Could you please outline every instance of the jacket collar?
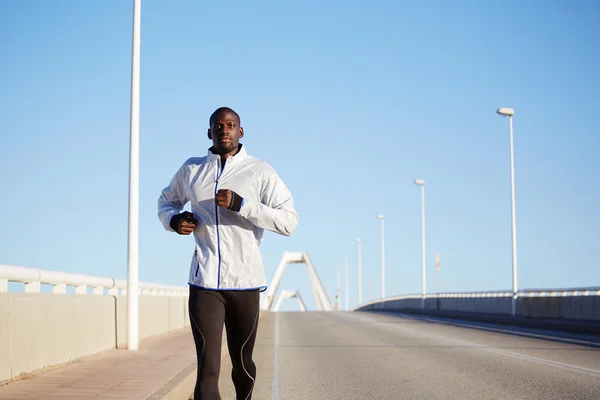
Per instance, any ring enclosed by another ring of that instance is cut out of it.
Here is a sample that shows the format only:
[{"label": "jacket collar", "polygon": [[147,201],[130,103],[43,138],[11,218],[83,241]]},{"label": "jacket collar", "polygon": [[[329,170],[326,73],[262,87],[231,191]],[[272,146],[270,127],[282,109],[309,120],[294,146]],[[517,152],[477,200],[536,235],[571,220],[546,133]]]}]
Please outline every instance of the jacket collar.
[{"label": "jacket collar", "polygon": [[[226,162],[229,164],[235,164],[243,160],[247,156],[247,152],[245,146],[239,143],[239,149],[237,153],[233,156],[228,156]],[[210,163],[216,163],[220,159],[220,155],[212,152],[213,147],[211,146],[208,150],[207,158]]]}]

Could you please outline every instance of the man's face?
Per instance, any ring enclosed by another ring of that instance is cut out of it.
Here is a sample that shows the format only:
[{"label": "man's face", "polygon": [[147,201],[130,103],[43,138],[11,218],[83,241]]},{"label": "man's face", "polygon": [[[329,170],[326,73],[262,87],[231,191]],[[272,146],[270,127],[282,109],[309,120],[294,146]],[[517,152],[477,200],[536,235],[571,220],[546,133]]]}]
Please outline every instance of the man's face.
[{"label": "man's face", "polygon": [[221,111],[214,119],[208,132],[208,136],[212,141],[215,152],[222,155],[236,152],[238,148],[240,138],[243,137],[243,129],[239,125],[239,121],[236,115],[229,111]]}]

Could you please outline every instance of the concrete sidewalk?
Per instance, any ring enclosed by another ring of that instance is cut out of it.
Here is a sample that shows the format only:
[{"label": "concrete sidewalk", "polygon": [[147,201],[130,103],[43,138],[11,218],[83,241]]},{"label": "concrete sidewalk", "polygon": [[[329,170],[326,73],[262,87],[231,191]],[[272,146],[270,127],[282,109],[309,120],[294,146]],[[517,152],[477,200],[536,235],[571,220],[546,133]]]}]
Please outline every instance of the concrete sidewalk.
[{"label": "concrete sidewalk", "polygon": [[193,391],[196,375],[196,357],[193,339],[190,328],[186,327],[168,333],[151,337],[141,341],[138,351],[114,350],[86,357],[68,365],[51,370],[0,386],[0,400],[22,400],[48,399],[75,400],[98,399],[125,399],[129,400],[142,399],[187,399]]}]

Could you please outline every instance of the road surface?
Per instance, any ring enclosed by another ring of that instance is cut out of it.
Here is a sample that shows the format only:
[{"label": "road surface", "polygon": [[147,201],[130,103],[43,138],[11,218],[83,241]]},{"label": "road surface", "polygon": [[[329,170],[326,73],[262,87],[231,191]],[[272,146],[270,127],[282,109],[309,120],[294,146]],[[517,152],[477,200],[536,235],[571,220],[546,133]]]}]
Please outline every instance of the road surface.
[{"label": "road surface", "polygon": [[[545,332],[525,333],[504,327],[474,327],[469,323],[414,316],[358,312],[350,313],[328,312],[268,312],[261,317],[254,357],[259,371],[252,400],[371,400],[470,399],[517,400],[521,399],[600,400],[600,344],[596,338],[569,335],[572,339],[552,339]],[[220,381],[222,398],[227,400],[236,398],[229,378],[231,367],[225,350]]]}]

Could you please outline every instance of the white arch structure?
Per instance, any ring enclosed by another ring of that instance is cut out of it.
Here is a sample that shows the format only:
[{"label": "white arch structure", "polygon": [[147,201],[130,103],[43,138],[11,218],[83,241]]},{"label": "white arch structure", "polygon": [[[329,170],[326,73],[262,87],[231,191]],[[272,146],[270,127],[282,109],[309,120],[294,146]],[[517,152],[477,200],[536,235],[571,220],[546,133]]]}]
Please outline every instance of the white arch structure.
[{"label": "white arch structure", "polygon": [[307,252],[289,252],[285,251],[283,255],[277,270],[269,287],[266,293],[262,308],[264,310],[271,310],[276,295],[284,272],[287,264],[306,264],[313,291],[317,302],[318,311],[333,311],[334,308],[330,301]]},{"label": "white arch structure", "polygon": [[306,311],[306,308],[302,298],[299,292],[298,291],[294,291],[282,290],[279,296],[279,298],[275,306],[273,311],[277,312],[278,311],[280,306],[284,299],[285,300],[291,298],[297,298],[300,306],[301,311],[304,312]]}]

